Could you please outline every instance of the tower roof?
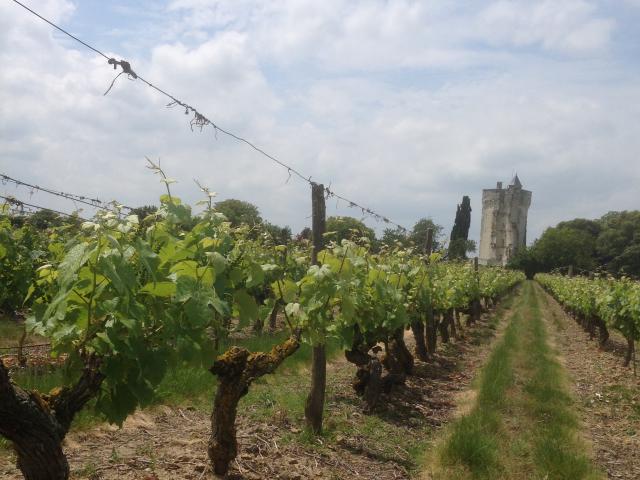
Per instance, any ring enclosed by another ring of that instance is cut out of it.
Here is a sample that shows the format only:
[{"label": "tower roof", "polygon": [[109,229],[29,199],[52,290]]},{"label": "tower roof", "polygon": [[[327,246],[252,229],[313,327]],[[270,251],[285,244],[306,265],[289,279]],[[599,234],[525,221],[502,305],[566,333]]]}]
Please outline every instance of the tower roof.
[{"label": "tower roof", "polygon": [[517,173],[516,173],[511,182],[510,185],[511,186],[522,188],[522,185],[518,177]]}]

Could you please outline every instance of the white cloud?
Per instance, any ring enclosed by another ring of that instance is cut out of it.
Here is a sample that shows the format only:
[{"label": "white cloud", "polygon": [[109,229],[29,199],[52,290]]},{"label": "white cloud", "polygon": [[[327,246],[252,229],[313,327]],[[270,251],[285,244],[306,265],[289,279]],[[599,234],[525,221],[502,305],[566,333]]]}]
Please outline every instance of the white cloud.
[{"label": "white cloud", "polygon": [[608,46],[615,23],[612,19],[599,17],[595,3],[582,0],[565,0],[561,2],[550,0],[535,2],[525,0],[511,1],[502,0],[491,3],[481,14],[479,23],[481,36],[494,46],[500,45],[518,47],[540,46],[548,50],[574,54],[587,53],[600,50]]},{"label": "white cloud", "polygon": [[[325,2],[207,2],[203,0],[179,0],[169,4],[158,30],[165,32],[149,52],[141,51],[128,60],[147,79],[192,104],[223,126],[252,140],[271,153],[332,188],[409,226],[422,216],[432,216],[449,229],[462,194],[472,196],[474,214],[471,233],[479,231],[481,189],[507,179],[517,170],[526,188],[533,190],[529,239],[535,238],[546,225],[576,216],[596,217],[611,209],[635,208],[640,170],[635,154],[640,148],[636,127],[640,118],[640,90],[621,61],[613,56],[615,13],[587,1],[545,2],[352,2],[333,0]],[[191,180],[194,176],[220,193],[220,198],[239,197],[257,204],[269,220],[298,230],[309,223],[309,190],[301,181],[287,181],[287,172],[250,149],[208,128],[192,133],[182,111],[164,108],[168,100],[121,75],[108,97],[102,96],[115,74],[102,58],[76,47],[13,5],[0,4],[0,103],[0,171],[58,189],[112,198],[131,204],[151,203],[162,191],[144,167],[144,155],[161,159],[170,176],[177,178],[176,193],[193,202],[199,194]],[[53,0],[44,4],[48,15],[67,24],[75,20],[71,3]],[[328,213],[361,215],[345,207],[329,200]],[[33,199],[46,204],[51,200],[40,194]],[[73,207],[62,202],[51,204],[67,210]]]}]

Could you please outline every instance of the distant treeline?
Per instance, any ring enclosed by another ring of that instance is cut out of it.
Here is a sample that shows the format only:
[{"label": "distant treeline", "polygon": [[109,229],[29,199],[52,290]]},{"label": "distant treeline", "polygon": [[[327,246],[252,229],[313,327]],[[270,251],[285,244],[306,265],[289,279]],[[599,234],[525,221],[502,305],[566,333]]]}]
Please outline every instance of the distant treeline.
[{"label": "distant treeline", "polygon": [[561,222],[555,227],[549,228],[527,249],[520,252],[512,261],[510,266],[524,270],[529,277],[538,272],[547,272],[570,267],[577,273],[603,272],[618,276],[626,275],[640,278],[640,210],[633,211],[610,212],[595,220],[577,219]]}]

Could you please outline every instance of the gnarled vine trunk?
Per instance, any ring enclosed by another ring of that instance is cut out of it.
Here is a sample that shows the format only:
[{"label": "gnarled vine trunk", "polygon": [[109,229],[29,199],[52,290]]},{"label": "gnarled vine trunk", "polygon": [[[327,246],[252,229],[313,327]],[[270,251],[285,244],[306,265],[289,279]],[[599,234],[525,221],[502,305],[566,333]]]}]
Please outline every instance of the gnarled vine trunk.
[{"label": "gnarled vine trunk", "polygon": [[82,409],[90,399],[96,396],[104,378],[99,369],[99,358],[89,357],[79,381],[73,386],[53,390],[48,396],[35,391],[27,391],[11,382],[8,371],[0,359],[0,434],[12,442],[17,458],[17,465],[26,480],[66,480],[69,476],[69,467],[62,448],[62,443],[76,413]]},{"label": "gnarled vine trunk", "polygon": [[435,353],[437,345],[437,321],[435,317],[435,313],[431,308],[425,313],[426,321],[426,325],[425,332],[427,351],[430,356],[433,356]]},{"label": "gnarled vine trunk", "polygon": [[425,340],[425,323],[421,320],[415,320],[411,322],[411,327],[414,338],[416,343],[415,350],[416,356],[421,360],[426,362],[428,359],[428,355],[427,348]]},{"label": "gnarled vine trunk", "polygon": [[449,330],[449,322],[446,314],[441,316],[439,321],[438,324],[438,328],[441,338],[442,343],[448,343],[450,339]]},{"label": "gnarled vine trunk", "polygon": [[609,333],[605,322],[601,318],[597,317],[595,319],[597,327],[599,331],[599,347],[603,349],[609,339]]},{"label": "gnarled vine trunk", "polygon": [[266,374],[271,373],[288,357],[294,353],[299,347],[298,339],[291,338],[280,344],[276,345],[269,353],[259,352],[251,353],[246,349],[234,346],[218,357],[209,371],[216,375],[219,382],[214,401],[214,406],[211,417],[211,432],[208,447],[208,455],[215,474],[223,477],[228,471],[230,462],[237,456],[237,443],[235,423],[238,403],[241,398],[248,393],[249,387],[254,380]]},{"label": "gnarled vine trunk", "polygon": [[382,392],[389,393],[393,385],[404,383],[406,375],[411,373],[413,366],[413,359],[403,340],[403,329],[398,329],[392,336],[384,342],[386,353],[382,363],[374,353],[377,348],[375,338],[365,338],[357,325],[354,328],[354,336],[351,350],[345,351],[345,359],[357,366],[356,378],[353,383],[353,387],[356,393],[364,399],[364,413],[370,413],[374,411]]},{"label": "gnarled vine trunk", "polygon": [[456,309],[454,312],[454,324],[455,322],[457,337],[456,335],[457,340],[460,336],[463,336],[463,329],[461,321],[461,318],[462,312]]},{"label": "gnarled vine trunk", "polygon": [[626,338],[627,342],[627,348],[625,353],[624,364],[625,367],[629,366],[629,365],[631,361],[634,356],[635,350],[635,342],[633,338],[629,337]]},{"label": "gnarled vine trunk", "polygon": [[596,320],[593,314],[587,317],[587,331],[589,334],[589,339],[592,340],[595,338],[596,334]]},{"label": "gnarled vine trunk", "polygon": [[386,354],[383,360],[383,364],[392,374],[409,375],[412,373],[414,365],[414,360],[404,341],[404,329],[398,328],[385,344]]},{"label": "gnarled vine trunk", "polygon": [[377,357],[369,352],[376,342],[371,341],[367,341],[357,325],[354,328],[354,337],[351,350],[345,351],[345,358],[351,363],[355,364],[357,368],[356,377],[352,385],[357,395],[362,396],[365,403],[364,410],[365,413],[370,413],[374,410],[383,387],[382,376],[382,366]]},{"label": "gnarled vine trunk", "polygon": [[280,301],[278,299],[274,304],[269,316],[269,327],[272,332],[276,330],[277,326],[277,317],[280,305]]},{"label": "gnarled vine trunk", "polygon": [[454,314],[454,309],[450,309],[445,312],[445,320],[450,330],[450,334],[454,337],[454,339],[458,340],[458,334],[456,326]]}]

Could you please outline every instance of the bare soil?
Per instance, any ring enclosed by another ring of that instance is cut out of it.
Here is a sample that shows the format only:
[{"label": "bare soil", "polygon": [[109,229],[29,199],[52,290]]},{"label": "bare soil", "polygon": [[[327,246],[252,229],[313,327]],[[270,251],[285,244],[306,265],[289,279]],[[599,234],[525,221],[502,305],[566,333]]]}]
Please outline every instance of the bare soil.
[{"label": "bare soil", "polygon": [[[342,357],[329,365],[327,405],[325,420],[326,434],[318,439],[310,436],[303,430],[304,420],[281,410],[271,418],[257,418],[251,415],[252,406],[241,403],[237,424],[240,449],[229,479],[367,479],[384,480],[412,478],[419,468],[418,461],[431,439],[454,415],[457,394],[467,389],[487,353],[486,345],[496,333],[487,314],[477,324],[464,329],[462,338],[440,349],[435,359],[427,364],[416,360],[415,373],[406,383],[381,398],[381,407],[370,417],[362,413],[362,403],[350,387],[355,371]],[[206,450],[210,422],[208,413],[196,409],[163,406],[139,412],[129,418],[121,428],[105,424],[83,431],[72,431],[67,438],[65,448],[72,470],[71,479],[210,479]],[[0,477],[9,480],[22,478],[13,465],[15,460],[11,453],[0,451]],[[256,385],[251,388],[275,388],[268,385]]]},{"label": "bare soil", "polygon": [[640,377],[634,376],[632,367],[623,367],[624,338],[612,331],[609,345],[603,350],[599,350],[597,340],[590,340],[588,335],[573,319],[566,315],[559,304],[551,297],[540,289],[540,293],[546,298],[552,323],[556,326],[558,347],[563,357],[563,364],[569,372],[581,419],[588,433],[588,441],[593,446],[594,460],[610,479],[640,480]]}]

